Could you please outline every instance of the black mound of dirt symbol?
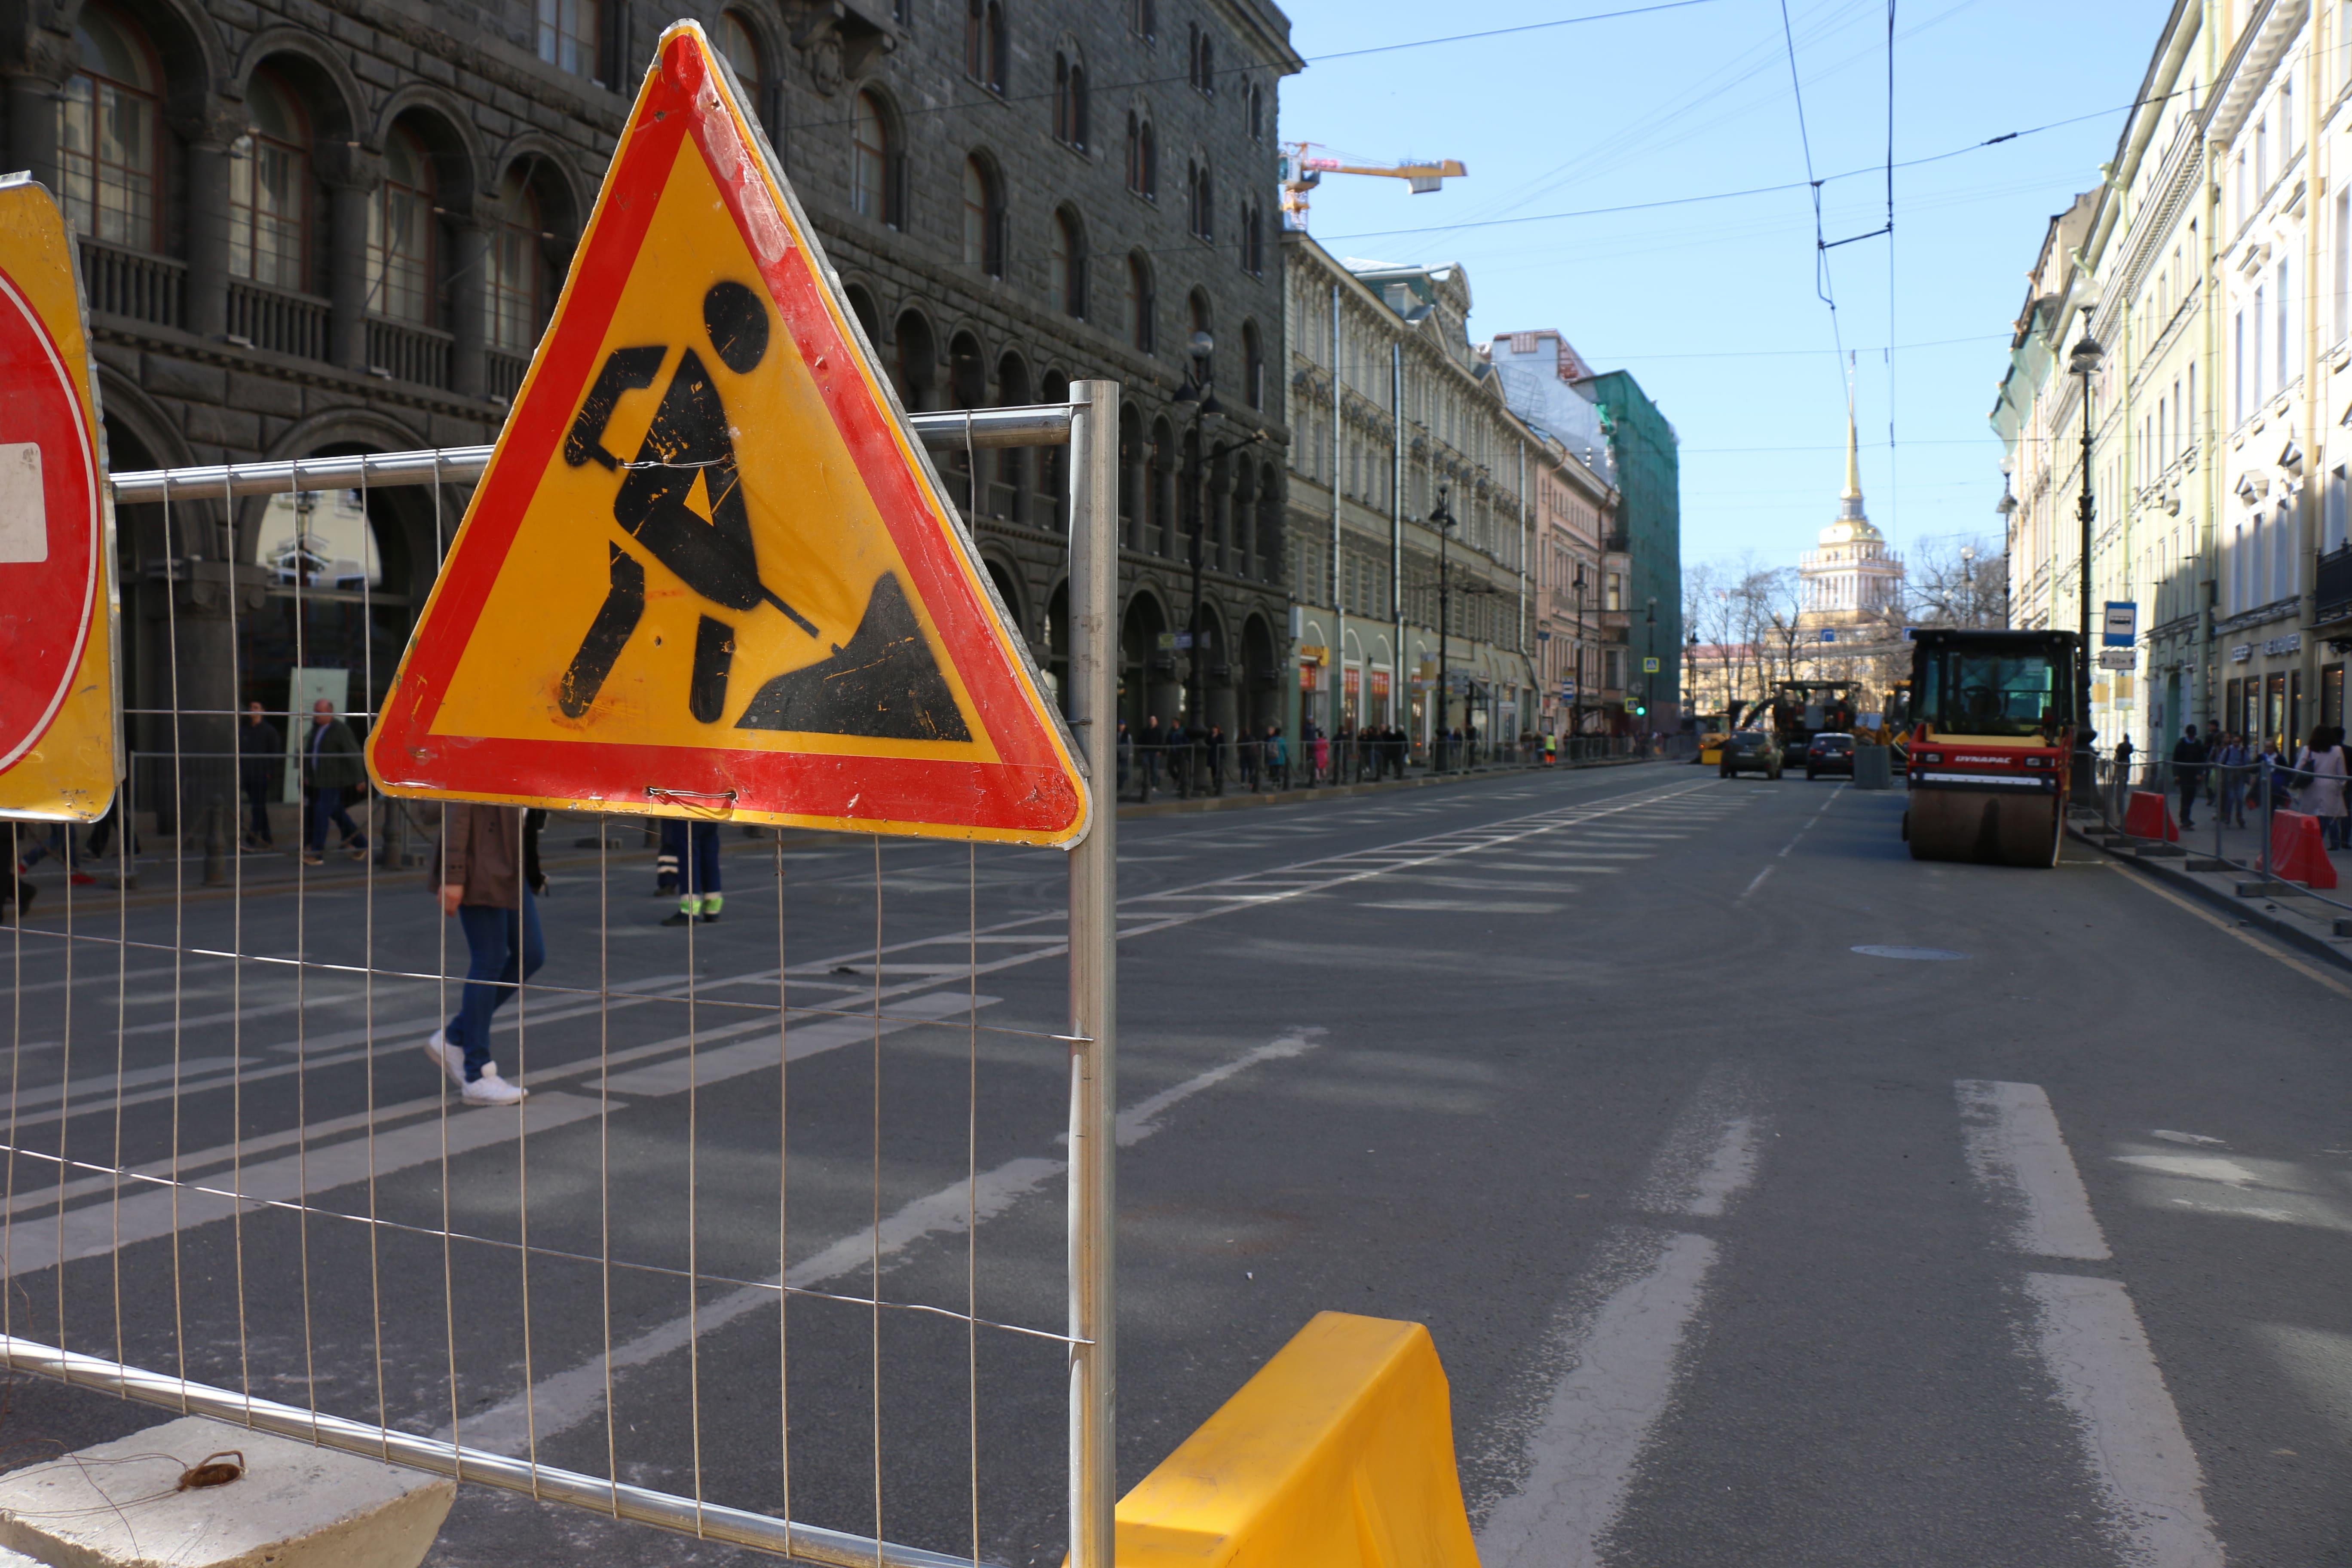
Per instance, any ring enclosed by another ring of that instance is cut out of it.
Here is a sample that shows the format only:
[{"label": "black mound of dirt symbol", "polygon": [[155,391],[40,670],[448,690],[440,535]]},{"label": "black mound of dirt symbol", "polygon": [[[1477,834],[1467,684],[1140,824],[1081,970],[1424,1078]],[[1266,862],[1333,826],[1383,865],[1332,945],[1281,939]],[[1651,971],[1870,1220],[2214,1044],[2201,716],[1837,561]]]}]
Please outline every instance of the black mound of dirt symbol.
[{"label": "black mound of dirt symbol", "polygon": [[849,643],[824,661],[774,677],[758,691],[736,728],[921,741],[970,741],[971,734],[894,573],[877,579],[862,621]]}]

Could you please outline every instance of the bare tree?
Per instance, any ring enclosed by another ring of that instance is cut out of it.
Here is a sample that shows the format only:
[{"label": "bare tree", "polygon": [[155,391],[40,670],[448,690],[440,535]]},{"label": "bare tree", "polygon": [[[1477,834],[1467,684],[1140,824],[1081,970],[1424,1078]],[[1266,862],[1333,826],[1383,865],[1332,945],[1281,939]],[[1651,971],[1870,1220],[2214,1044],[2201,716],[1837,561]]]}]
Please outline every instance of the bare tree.
[{"label": "bare tree", "polygon": [[1998,628],[2008,625],[2007,558],[2000,540],[1990,537],[1955,534],[1920,541],[1908,563],[1908,587],[1914,625],[1979,629]]}]

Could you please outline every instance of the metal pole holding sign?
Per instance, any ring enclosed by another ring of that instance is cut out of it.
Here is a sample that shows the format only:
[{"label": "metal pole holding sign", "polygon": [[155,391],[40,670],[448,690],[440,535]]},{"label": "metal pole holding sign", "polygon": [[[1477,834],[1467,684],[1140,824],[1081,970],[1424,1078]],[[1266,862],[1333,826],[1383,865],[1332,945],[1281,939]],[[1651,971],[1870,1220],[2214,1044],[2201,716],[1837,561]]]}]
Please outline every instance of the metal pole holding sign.
[{"label": "metal pole holding sign", "polygon": [[1118,383],[1082,380],[1071,386],[1071,461],[1069,721],[1092,783],[1095,809],[1091,826],[1069,855],[1069,1103],[1068,1254],[1070,1568],[1112,1568],[1115,1501],[1116,1330],[1115,1226],[1117,685],[1118,621],[1116,518]]}]

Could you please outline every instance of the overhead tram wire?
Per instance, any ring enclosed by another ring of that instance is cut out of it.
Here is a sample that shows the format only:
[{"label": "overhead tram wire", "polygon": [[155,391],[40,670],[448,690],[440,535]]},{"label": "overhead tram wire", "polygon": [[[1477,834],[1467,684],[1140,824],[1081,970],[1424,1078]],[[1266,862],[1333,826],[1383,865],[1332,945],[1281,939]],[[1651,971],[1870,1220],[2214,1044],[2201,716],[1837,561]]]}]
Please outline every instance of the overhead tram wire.
[{"label": "overhead tram wire", "polygon": [[1812,203],[1816,245],[1816,294],[1829,310],[1833,341],[1840,353],[1843,353],[1842,332],[1828,266],[1827,247],[1822,222],[1821,194],[1822,181],[1816,177],[1803,102],[1801,79],[1796,55],[1793,30],[1786,0],[1779,0],[1797,121],[1807,177],[1806,184]]},{"label": "overhead tram wire", "polygon": [[[1318,239],[1332,242],[1443,234],[1471,229],[1576,219],[1736,199],[1805,189],[1813,183],[1809,180],[1780,183],[1715,193],[1540,214],[1529,214],[1383,230],[1318,236]],[[1946,161],[1989,148],[2162,101],[2179,94],[2163,94],[2001,134],[1937,153],[1893,163],[1890,169],[1907,169]],[[1879,174],[1885,165],[1873,164],[1821,177],[1820,184]]]}]

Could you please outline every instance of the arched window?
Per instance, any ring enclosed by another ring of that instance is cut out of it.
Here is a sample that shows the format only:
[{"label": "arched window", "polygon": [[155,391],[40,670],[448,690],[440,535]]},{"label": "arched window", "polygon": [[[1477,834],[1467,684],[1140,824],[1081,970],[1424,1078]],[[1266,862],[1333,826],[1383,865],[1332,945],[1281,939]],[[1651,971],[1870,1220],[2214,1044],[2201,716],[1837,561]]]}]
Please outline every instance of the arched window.
[{"label": "arched window", "polygon": [[1086,74],[1083,63],[1057,51],[1055,61],[1055,92],[1054,135],[1066,144],[1082,149],[1089,145],[1089,118]]},{"label": "arched window", "polygon": [[536,0],[538,57],[566,72],[601,81],[600,60],[601,0]]},{"label": "arched window", "polygon": [[1244,269],[1255,276],[1263,276],[1265,269],[1265,215],[1262,202],[1253,200],[1244,204],[1241,212],[1242,231],[1241,258]]},{"label": "arched window", "polygon": [[904,226],[902,186],[888,119],[877,95],[869,90],[857,93],[853,109],[852,205],[857,215],[897,227]]},{"label": "arched window", "polygon": [[1242,329],[1242,348],[1244,363],[1244,395],[1247,405],[1254,408],[1263,408],[1264,390],[1264,366],[1261,336],[1254,321],[1244,321]]},{"label": "arched window", "polygon": [[1006,90],[1005,66],[1005,18],[1000,0],[967,0],[965,58],[967,75],[1000,96]]},{"label": "arched window", "polygon": [[1131,30],[1149,40],[1156,37],[1156,0],[1129,0],[1129,21]]},{"label": "arched window", "polygon": [[1199,159],[1188,160],[1187,222],[1189,230],[1197,237],[1206,241],[1213,238],[1213,200],[1212,177],[1206,163]]},{"label": "arched window", "polygon": [[[1213,340],[1213,312],[1206,291],[1196,288],[1189,296],[1188,308],[1190,334],[1195,338],[1202,334],[1209,334]],[[1214,381],[1213,353],[1196,361],[1199,376],[1204,384]],[[1189,340],[1185,347],[1187,353],[1192,353],[1192,345]]]},{"label": "arched window", "polygon": [[1265,123],[1264,88],[1253,79],[1245,85],[1243,95],[1247,132],[1254,142],[1264,142]]},{"label": "arched window", "polygon": [[498,218],[488,254],[489,337],[494,349],[525,354],[534,349],[544,318],[546,268],[542,246],[543,221],[539,199],[530,185],[527,165],[519,164],[509,170],[500,185]]},{"label": "arched window", "polygon": [[369,306],[373,313],[401,321],[430,325],[434,313],[435,177],[431,155],[415,131],[396,124],[386,138],[383,176],[370,204],[367,255]]},{"label": "arched window", "polygon": [[131,25],[94,3],[83,6],[75,32],[77,71],[66,83],[57,105],[57,147],[61,204],[79,234],[148,252],[162,249],[162,205],[158,198],[161,74],[152,47]]},{"label": "arched window", "polygon": [[247,103],[252,129],[233,153],[230,172],[230,271],[236,276],[283,289],[307,290],[310,279],[307,244],[312,181],[310,158],[310,131],[301,106],[276,76],[266,68],[256,71],[247,88]]},{"label": "arched window", "polygon": [[1127,183],[1129,190],[1148,199],[1156,200],[1156,137],[1150,121],[1130,110],[1128,121]]},{"label": "arched window", "polygon": [[1139,251],[1129,257],[1127,271],[1127,313],[1132,347],[1146,353],[1155,352],[1154,317],[1155,304],[1148,262]]},{"label": "arched window", "polygon": [[991,171],[978,156],[967,157],[962,174],[962,247],[964,264],[976,268],[989,277],[1001,278],[1003,273],[1003,217],[999,187]]},{"label": "arched window", "polygon": [[1205,27],[1200,32],[1197,64],[1199,90],[1207,95],[1213,95],[1216,90],[1213,42]]},{"label": "arched window", "polygon": [[730,10],[720,17],[719,46],[744,90],[748,107],[756,120],[760,118],[767,102],[765,62],[757,36],[749,21],[740,13]]},{"label": "arched window", "polygon": [[1051,227],[1049,268],[1052,295],[1056,304],[1068,315],[1083,319],[1087,314],[1087,268],[1083,236],[1076,215],[1066,207],[1056,212]]}]

